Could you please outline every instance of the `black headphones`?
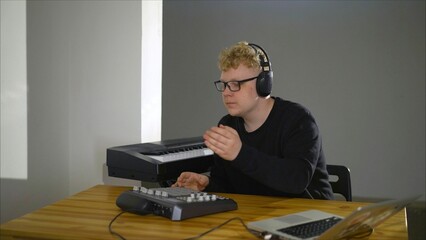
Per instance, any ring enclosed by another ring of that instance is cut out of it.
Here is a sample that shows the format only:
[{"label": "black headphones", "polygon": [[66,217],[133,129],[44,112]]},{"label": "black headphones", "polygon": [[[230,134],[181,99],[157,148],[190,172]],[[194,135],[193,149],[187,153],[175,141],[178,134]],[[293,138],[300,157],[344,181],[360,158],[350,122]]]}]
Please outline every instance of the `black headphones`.
[{"label": "black headphones", "polygon": [[[263,48],[258,45],[251,43],[247,44],[254,49],[257,55],[258,53],[260,61],[260,65],[262,68],[262,72],[258,75],[256,83],[256,89],[259,96],[264,97],[269,96],[272,90],[273,74],[273,73],[269,59],[269,58],[266,52]],[[259,53],[260,50],[263,54],[263,55]]]}]

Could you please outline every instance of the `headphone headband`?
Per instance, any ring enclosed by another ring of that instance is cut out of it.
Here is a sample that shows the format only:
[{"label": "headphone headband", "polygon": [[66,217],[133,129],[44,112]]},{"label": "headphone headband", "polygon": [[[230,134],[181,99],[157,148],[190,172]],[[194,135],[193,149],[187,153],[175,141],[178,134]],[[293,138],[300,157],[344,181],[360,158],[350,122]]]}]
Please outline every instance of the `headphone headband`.
[{"label": "headphone headband", "polygon": [[255,51],[257,53],[259,48],[259,50],[264,54],[259,54],[260,63],[263,70],[263,71],[267,72],[268,71],[272,71],[271,66],[271,64],[269,60],[269,57],[264,49],[260,46],[256,44],[252,43],[248,43],[248,45],[252,47]]},{"label": "headphone headband", "polygon": [[252,43],[248,43],[248,45],[254,49],[256,53],[258,53],[258,49],[264,54],[259,54],[260,63],[262,70],[262,71],[257,78],[256,84],[256,88],[258,95],[262,97],[266,97],[270,95],[272,88],[273,74],[270,61],[268,56],[266,52],[263,48],[256,44]]}]

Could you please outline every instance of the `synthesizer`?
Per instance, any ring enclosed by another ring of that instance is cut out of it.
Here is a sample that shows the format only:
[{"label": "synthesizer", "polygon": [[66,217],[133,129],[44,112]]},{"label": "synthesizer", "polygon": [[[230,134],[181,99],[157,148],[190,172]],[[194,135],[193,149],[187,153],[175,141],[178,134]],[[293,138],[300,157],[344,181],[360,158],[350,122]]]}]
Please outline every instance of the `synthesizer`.
[{"label": "synthesizer", "polygon": [[139,180],[149,182],[164,182],[176,179],[182,171],[188,171],[200,173],[208,172],[213,162],[213,152],[205,146],[202,137],[193,137],[189,138],[175,139],[148,143],[142,143],[113,147],[107,149],[107,160],[106,164],[108,168],[108,176]]},{"label": "synthesizer", "polygon": [[148,188],[135,186],[132,190],[123,192],[116,200],[116,205],[124,211],[130,212],[142,215],[151,214],[162,216],[174,221],[178,221],[190,218],[211,214],[234,210],[238,208],[237,203],[232,199],[204,192],[199,192],[184,188],[173,187],[157,188]]}]

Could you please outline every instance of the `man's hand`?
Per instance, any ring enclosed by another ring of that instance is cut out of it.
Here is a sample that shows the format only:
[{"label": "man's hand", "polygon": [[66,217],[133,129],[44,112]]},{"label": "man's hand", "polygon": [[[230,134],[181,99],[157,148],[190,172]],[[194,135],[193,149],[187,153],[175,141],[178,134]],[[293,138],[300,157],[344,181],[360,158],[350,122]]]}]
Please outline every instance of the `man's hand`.
[{"label": "man's hand", "polygon": [[191,189],[197,191],[203,191],[209,183],[209,178],[206,176],[201,174],[190,172],[183,172],[178,178],[175,184],[172,185],[172,187],[182,187]]},{"label": "man's hand", "polygon": [[222,158],[231,161],[235,159],[238,155],[241,149],[242,145],[240,138],[236,130],[227,126],[221,125],[218,127],[213,127],[206,131],[203,136],[205,141],[206,146]]}]

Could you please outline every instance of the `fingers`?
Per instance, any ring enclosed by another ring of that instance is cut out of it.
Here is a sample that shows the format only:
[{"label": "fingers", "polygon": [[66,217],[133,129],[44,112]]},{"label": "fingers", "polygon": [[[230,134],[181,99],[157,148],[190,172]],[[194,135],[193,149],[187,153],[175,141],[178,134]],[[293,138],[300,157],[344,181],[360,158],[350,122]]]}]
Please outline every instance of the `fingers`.
[{"label": "fingers", "polygon": [[221,125],[218,127],[213,127],[206,131],[205,136],[205,138],[207,138],[210,140],[216,141],[221,143],[225,143],[236,136],[238,136],[238,134],[235,129],[232,128],[227,126]]},{"label": "fingers", "polygon": [[208,185],[209,181],[208,177],[201,174],[199,174],[191,172],[183,172],[178,178],[175,184],[172,185],[172,187],[183,187],[191,189],[196,191],[200,191],[204,190],[207,185]]},{"label": "fingers", "polygon": [[235,159],[239,152],[242,144],[240,140],[239,136],[236,130],[227,126],[221,125],[218,127],[213,127],[206,131],[203,137],[204,137],[206,146],[224,159],[231,160]]},{"label": "fingers", "polygon": [[184,178],[184,174],[186,174],[186,172],[182,172],[181,174],[177,179],[175,183],[170,186],[175,187],[180,187],[180,185],[181,185]]},{"label": "fingers", "polygon": [[191,172],[182,172],[181,174],[176,181],[172,186],[173,187],[184,187],[185,183],[187,183],[190,178],[192,174]]},{"label": "fingers", "polygon": [[204,136],[203,136],[206,142],[206,146],[214,148],[211,150],[215,151],[213,150],[215,149],[219,151],[229,144],[235,136],[236,135],[232,132],[235,131],[235,130],[227,126],[220,125],[219,127],[213,127],[205,132]]}]

